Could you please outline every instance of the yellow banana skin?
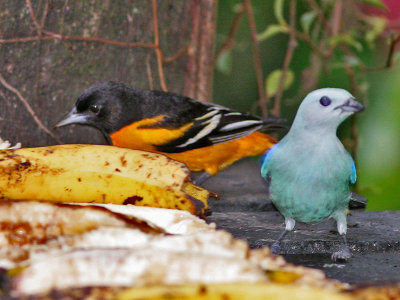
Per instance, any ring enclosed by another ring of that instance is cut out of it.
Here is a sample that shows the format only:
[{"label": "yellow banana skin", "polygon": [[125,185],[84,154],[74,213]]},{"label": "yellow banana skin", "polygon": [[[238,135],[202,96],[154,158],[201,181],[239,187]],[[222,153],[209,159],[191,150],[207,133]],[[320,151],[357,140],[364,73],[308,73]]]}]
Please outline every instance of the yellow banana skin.
[{"label": "yellow banana skin", "polygon": [[129,204],[187,210],[193,214],[202,215],[208,207],[208,191],[189,183],[190,172],[185,165],[158,154],[110,146],[70,144],[35,148],[26,148],[0,151],[0,197],[4,199],[26,199],[65,202],[71,202]]}]

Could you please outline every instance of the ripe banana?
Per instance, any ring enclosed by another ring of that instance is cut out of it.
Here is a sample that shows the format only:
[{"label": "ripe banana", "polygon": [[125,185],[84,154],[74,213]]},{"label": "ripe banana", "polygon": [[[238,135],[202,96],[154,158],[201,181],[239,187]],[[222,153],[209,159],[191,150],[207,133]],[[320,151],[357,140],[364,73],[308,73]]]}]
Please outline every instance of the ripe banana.
[{"label": "ripe banana", "polygon": [[190,172],[184,164],[172,160],[162,155],[110,146],[94,145],[59,145],[55,146],[0,151],[0,197],[4,199],[26,199],[65,202],[85,202],[127,204],[187,210],[193,214],[202,215],[208,207],[208,191],[192,184],[189,180]]}]

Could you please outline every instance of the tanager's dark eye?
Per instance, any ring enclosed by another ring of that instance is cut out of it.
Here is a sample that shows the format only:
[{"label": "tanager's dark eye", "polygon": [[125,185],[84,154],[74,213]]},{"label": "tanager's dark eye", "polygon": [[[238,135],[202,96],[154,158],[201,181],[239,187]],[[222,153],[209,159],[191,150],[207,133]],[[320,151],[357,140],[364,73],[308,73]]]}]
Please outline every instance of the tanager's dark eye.
[{"label": "tanager's dark eye", "polygon": [[100,110],[100,107],[97,105],[91,105],[90,107],[89,105],[89,110],[95,114],[98,114]]},{"label": "tanager's dark eye", "polygon": [[325,96],[323,96],[322,98],[321,96],[320,103],[321,105],[325,106],[329,106],[331,103],[331,99],[329,97]]}]

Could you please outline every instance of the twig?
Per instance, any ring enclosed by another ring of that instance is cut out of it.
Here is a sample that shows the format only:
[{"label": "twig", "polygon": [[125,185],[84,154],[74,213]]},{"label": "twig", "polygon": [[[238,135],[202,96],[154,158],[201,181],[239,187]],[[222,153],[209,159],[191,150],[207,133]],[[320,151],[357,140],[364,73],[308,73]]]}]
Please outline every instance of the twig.
[{"label": "twig", "polygon": [[[28,37],[12,39],[0,39],[0,44],[6,44],[17,43],[21,43],[37,41],[38,39],[38,37],[36,36],[32,37]],[[42,40],[47,40],[54,39],[56,38],[48,37],[41,37]]]},{"label": "twig", "polygon": [[171,57],[165,57],[163,54],[162,60],[163,62],[168,63],[175,61],[181,57],[182,56],[188,53],[190,47],[188,46],[185,47],[179,50],[178,51],[176,54]]},{"label": "twig", "polygon": [[153,79],[152,74],[150,62],[150,57],[151,53],[148,53],[146,57],[146,68],[148,79],[149,85],[149,89],[152,90],[154,89]]},{"label": "twig", "polygon": [[[113,40],[106,39],[102,38],[88,37],[65,36],[54,34],[51,39],[70,40],[80,41],[87,42],[91,42],[108,44],[125,47],[134,47],[151,48],[155,49],[157,47],[155,44],[147,43],[124,42]],[[50,32],[46,31],[43,32],[50,35]]]},{"label": "twig", "polygon": [[310,47],[313,53],[314,53],[322,58],[329,58],[329,53],[326,53],[321,50],[318,45],[315,44],[312,40],[309,35],[303,33],[298,31],[295,31],[295,37],[298,39],[302,40],[307,43]]},{"label": "twig", "polygon": [[397,44],[398,43],[400,42],[400,36],[396,36],[395,38],[392,38],[388,54],[387,60],[385,66],[386,68],[390,68],[393,64],[393,59],[395,51],[394,51]]},{"label": "twig", "polygon": [[315,0],[306,0],[313,11],[317,12],[317,17],[319,20],[324,26],[329,28],[330,26],[323,13],[323,12],[318,4]]},{"label": "twig", "polygon": [[259,98],[260,108],[263,116],[267,116],[268,112],[266,106],[268,99],[266,98],[266,94],[263,82],[263,76],[262,72],[261,61],[258,47],[257,42],[257,36],[255,22],[252,9],[250,0],[244,0],[243,4],[245,10],[247,14],[250,30],[252,43],[254,67],[256,72],[257,81]]},{"label": "twig", "polygon": [[214,67],[219,58],[223,53],[228,51],[233,47],[235,35],[237,31],[239,25],[245,11],[243,6],[245,6],[242,4],[237,12],[232,23],[227,37],[225,41],[221,46],[216,53],[214,61]]},{"label": "twig", "polygon": [[[123,42],[119,41],[100,38],[89,37],[73,36],[66,36],[54,33],[47,31],[43,31],[47,36],[40,37],[41,40],[69,40],[86,42],[90,42],[107,44],[124,47],[130,47],[135,48],[133,47],[149,48],[154,49],[158,47],[154,44],[148,43]],[[35,36],[36,37],[29,37],[14,39],[0,39],[0,43],[20,43],[37,41],[39,37]]]},{"label": "twig", "polygon": [[50,1],[46,0],[45,8],[44,11],[40,25],[41,27],[41,29],[43,29],[46,21],[49,9],[49,2]]},{"label": "twig", "polygon": [[[341,24],[343,5],[343,0],[337,0],[333,9],[332,21],[332,25],[330,28],[328,25],[328,29],[330,33],[330,36],[334,37],[335,36],[339,33]],[[332,44],[328,50],[326,52],[326,58],[327,58],[331,57],[335,48],[335,44]]]},{"label": "twig", "polygon": [[343,0],[337,0],[335,3],[333,14],[332,23],[332,36],[333,36],[337,35],[340,29],[340,25],[341,21],[343,6]]},{"label": "twig", "polygon": [[38,40],[37,49],[37,58],[35,82],[36,82],[34,86],[35,90],[36,101],[36,107],[38,110],[39,106],[39,94],[40,86],[41,64],[41,38],[43,35],[43,28],[47,17],[49,6],[48,0],[47,2],[46,0],[45,8],[42,17],[41,23],[39,23],[34,11],[30,0],[26,0],[26,4],[28,7],[31,17],[32,20],[36,27],[37,31],[37,42]]},{"label": "twig", "polygon": [[154,36],[155,53],[156,52],[158,70],[160,79],[160,84],[163,91],[168,91],[167,86],[165,80],[163,68],[163,54],[160,47],[159,38],[158,17],[157,6],[157,2],[158,1],[154,0],[152,1],[153,15]]},{"label": "twig", "polygon": [[1,73],[0,75],[0,83],[7,89],[15,94],[23,104],[27,110],[33,118],[35,122],[39,127],[56,141],[60,144],[63,143],[41,122],[32,108],[27,101],[21,94],[18,90],[5,81]]},{"label": "twig", "polygon": [[42,28],[38,21],[36,17],[30,0],[26,0],[26,3],[28,7],[32,20],[36,27],[38,31],[39,32],[40,32]]},{"label": "twig", "polygon": [[[64,4],[61,10],[61,14],[59,26],[60,28],[60,34],[62,35],[64,32],[64,27],[65,15],[65,11],[67,7],[68,3],[68,0],[65,0]],[[74,52],[74,50],[72,46],[64,40],[62,40],[63,43],[67,49],[73,52]]]},{"label": "twig", "polygon": [[291,0],[290,5],[290,10],[289,31],[289,35],[288,48],[285,56],[280,80],[275,98],[273,110],[273,114],[276,118],[280,116],[281,104],[281,100],[283,92],[287,71],[289,67],[293,54],[295,47],[296,49],[297,43],[295,34],[296,30],[296,0]]},{"label": "twig", "polygon": [[68,5],[68,0],[65,0],[64,4],[61,10],[60,25],[60,30],[61,34],[63,34],[65,18],[65,11]]},{"label": "twig", "polygon": [[396,45],[400,42],[400,36],[395,36],[397,37],[392,38],[390,43],[389,50],[385,65],[380,67],[369,67],[361,66],[361,70],[365,72],[373,72],[380,71],[388,69],[392,67],[394,63],[394,59],[395,49]]},{"label": "twig", "polygon": [[[334,36],[338,34],[340,30],[341,21],[343,5],[343,0],[336,0],[331,20],[333,21],[331,25],[326,19],[318,5],[314,0],[307,0],[310,6],[313,10],[317,11],[317,16],[322,25],[326,29],[325,33],[329,33],[330,36]],[[335,47],[334,44],[324,51],[322,48],[325,42],[325,38],[322,38],[320,45],[316,45],[312,40],[308,34],[296,31],[296,38],[300,39],[307,43],[310,46],[314,53],[324,59],[327,59],[331,57]]]},{"label": "twig", "polygon": [[358,92],[358,88],[356,76],[354,69],[349,65],[347,64],[345,64],[345,70],[349,77],[350,81],[350,88],[353,95],[354,93],[354,96],[358,96],[355,94]]}]

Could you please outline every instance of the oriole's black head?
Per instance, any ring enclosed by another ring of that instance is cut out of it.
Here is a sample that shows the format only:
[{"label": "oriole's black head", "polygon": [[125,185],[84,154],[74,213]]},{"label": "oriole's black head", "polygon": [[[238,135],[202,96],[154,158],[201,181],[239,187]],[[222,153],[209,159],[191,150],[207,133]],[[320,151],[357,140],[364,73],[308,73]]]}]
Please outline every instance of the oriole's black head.
[{"label": "oriole's black head", "polygon": [[91,126],[100,129],[106,137],[111,133],[116,131],[127,124],[138,120],[141,113],[141,105],[136,105],[146,97],[146,91],[138,90],[121,83],[110,81],[96,84],[87,89],[79,96],[73,109],[56,124],[55,127],[60,127],[72,124],[79,124]]},{"label": "oriole's black head", "polygon": [[151,118],[162,115],[168,117],[168,123],[164,126],[180,126],[192,121],[192,118],[207,111],[208,106],[194,100],[168,92],[144,90],[137,89],[118,82],[109,81],[96,84],[88,88],[79,96],[73,109],[60,121],[54,127],[60,127],[72,124],[80,124],[95,127],[102,131],[106,137],[110,134],[117,131],[123,127],[146,118]]}]

